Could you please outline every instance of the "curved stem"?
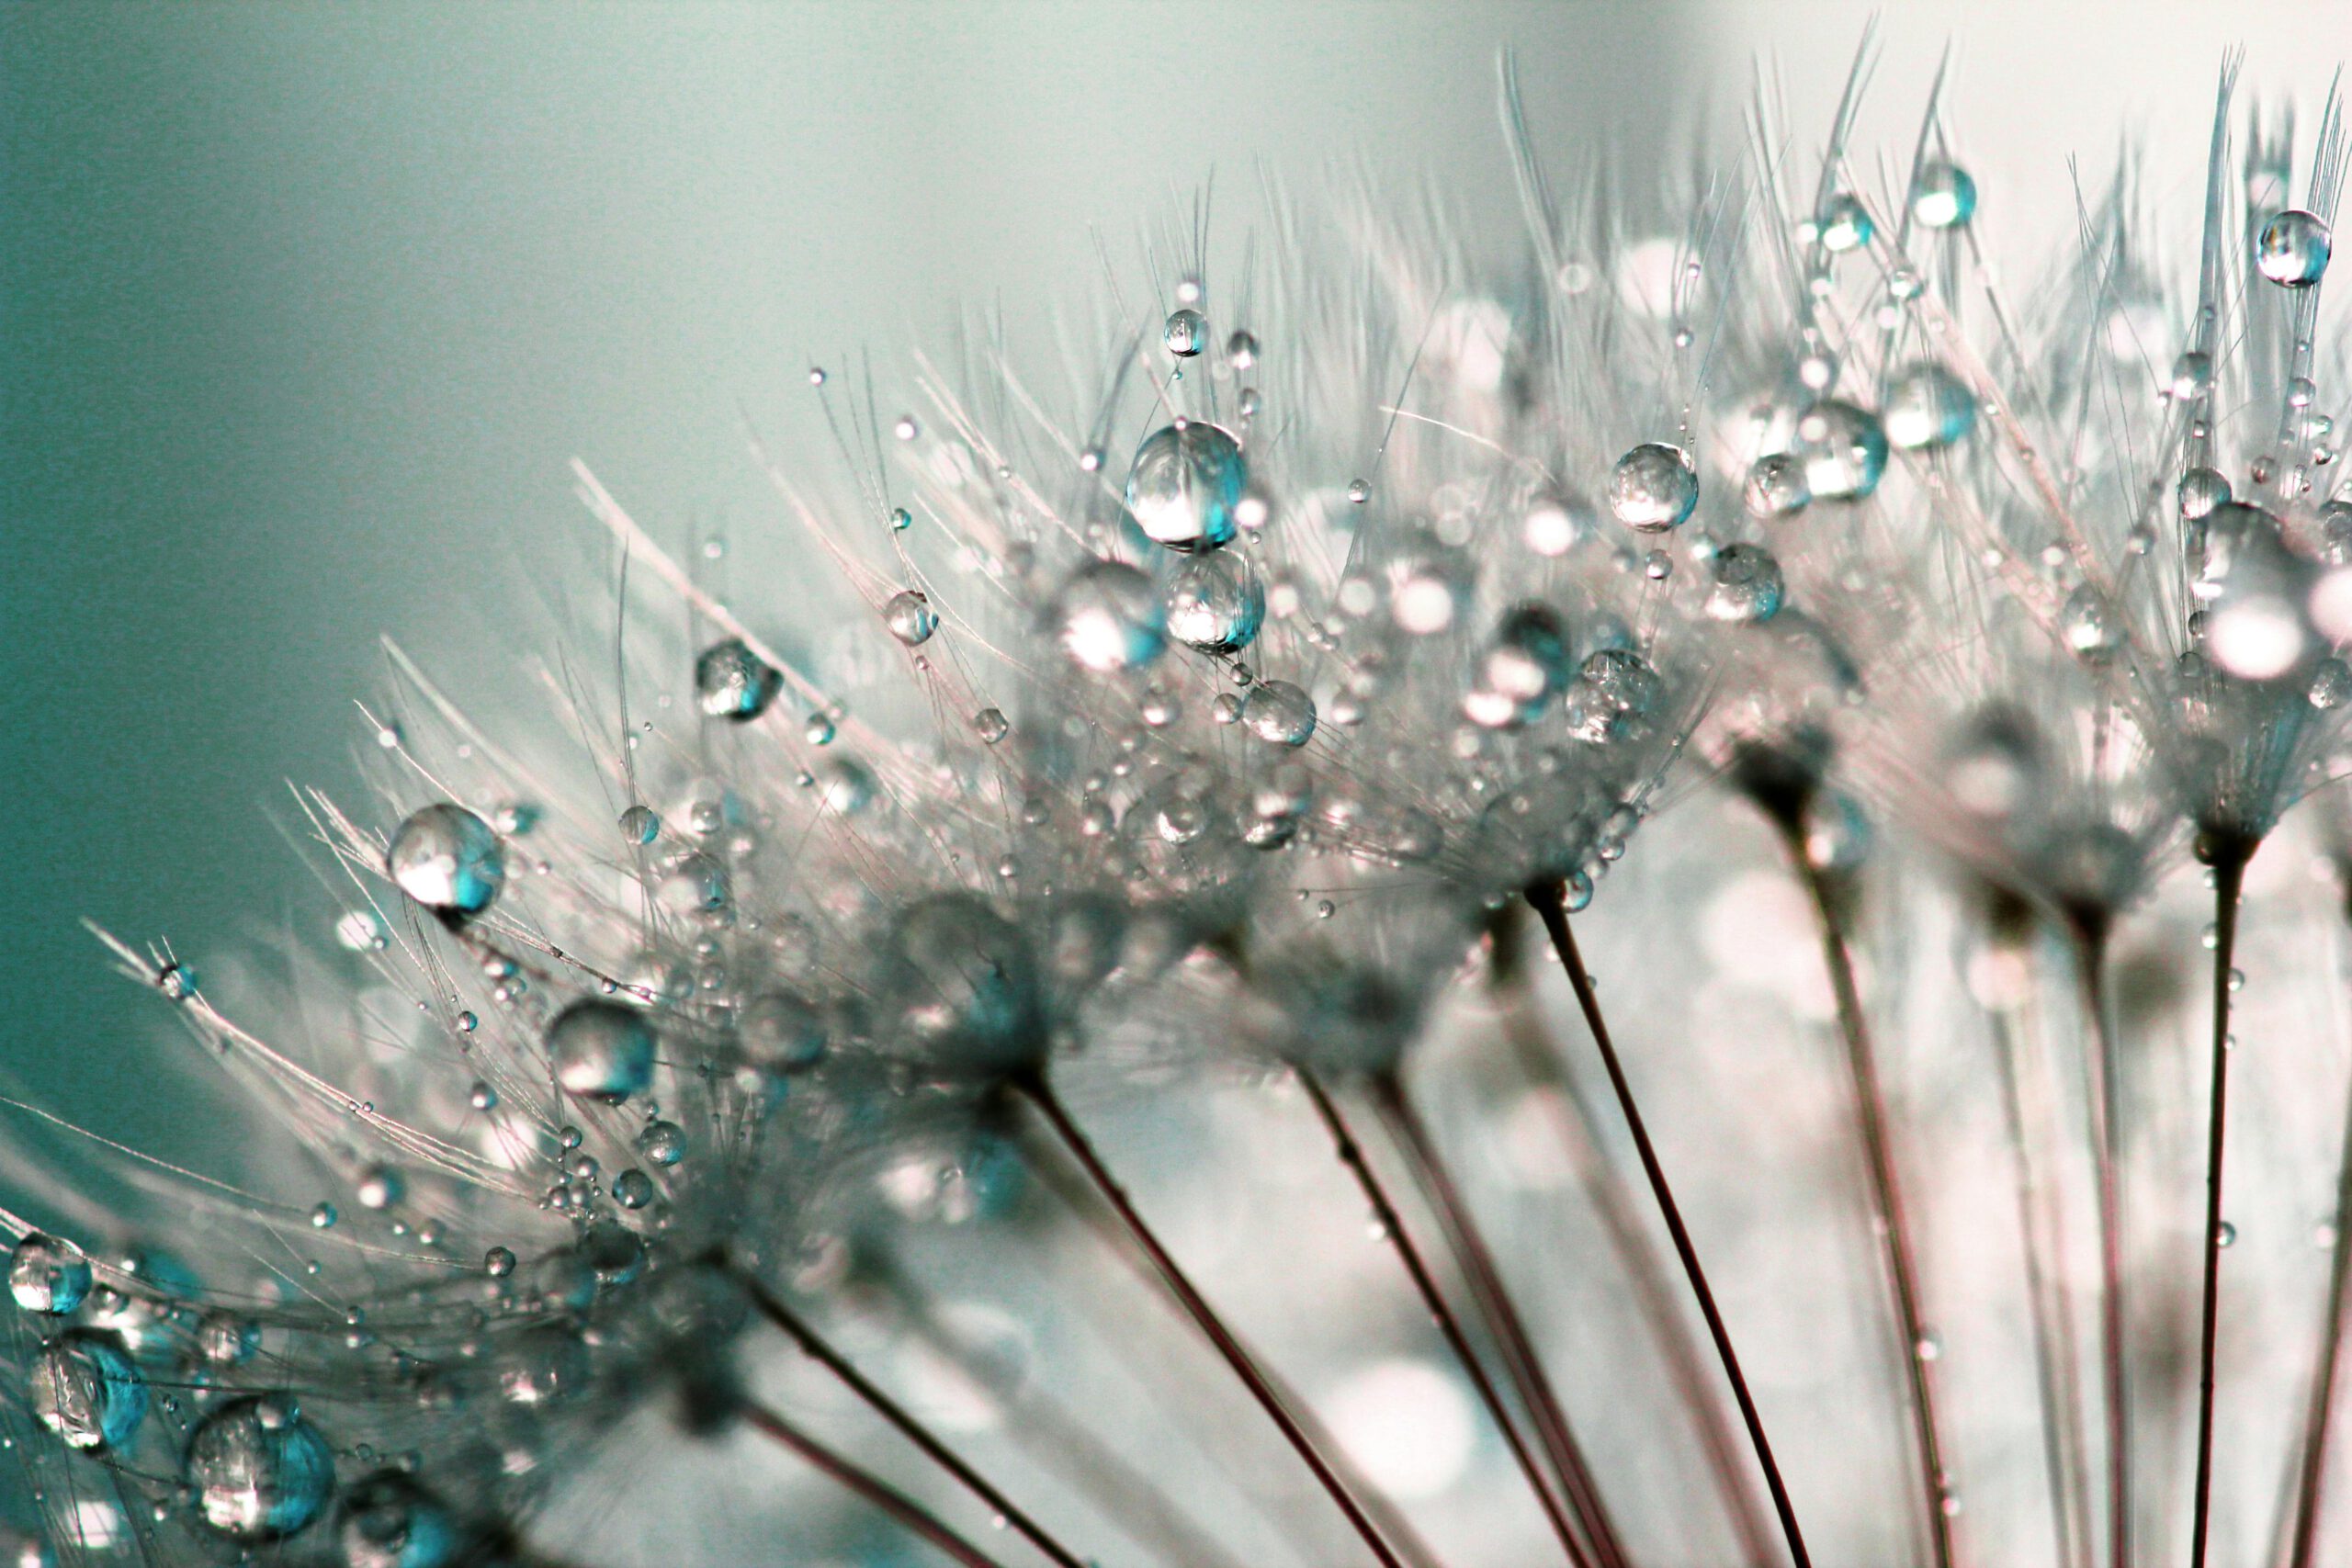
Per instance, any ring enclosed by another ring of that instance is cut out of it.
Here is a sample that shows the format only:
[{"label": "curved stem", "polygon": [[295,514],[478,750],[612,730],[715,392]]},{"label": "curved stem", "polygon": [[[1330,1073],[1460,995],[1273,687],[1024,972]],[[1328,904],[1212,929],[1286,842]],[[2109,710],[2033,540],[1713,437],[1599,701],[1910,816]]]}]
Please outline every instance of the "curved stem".
[{"label": "curved stem", "polygon": [[1591,1535],[1595,1553],[1603,1568],[1622,1568],[1627,1561],[1582,1449],[1574,1437],[1564,1409],[1522,1319],[1512,1302],[1492,1252],[1430,1134],[1393,1073],[1373,1078],[1374,1098],[1399,1151],[1405,1156],[1457,1259],[1481,1316],[1501,1352],[1507,1371],[1537,1427],[1538,1434],[1571,1503]]},{"label": "curved stem", "polygon": [[2325,1474],[2325,1465],[2346,1318],[2347,1284],[2352,1282],[2352,1094],[2348,1096],[2334,1213],[2332,1255],[2327,1294],[2303,1428],[2290,1568],[2311,1568],[2316,1542]]},{"label": "curved stem", "polygon": [[1855,1093],[1858,1125],[1899,1332],[1929,1540],[1936,1568],[1953,1568],[1955,1558],[1951,1503],[1928,1354],[1929,1331],[1924,1318],[1915,1242],[1894,1156],[1886,1102],[1835,895],[1825,874],[1808,860],[1800,832],[1781,825],[1791,861],[1813,907]]},{"label": "curved stem", "polygon": [[910,1441],[1061,1568],[1087,1568],[1087,1564],[955,1453],[806,1325],[802,1319],[746,1270],[730,1267],[729,1271],[760,1314],[789,1337]]},{"label": "curved stem", "polygon": [[2092,1079],[2086,1101],[2096,1176],[2100,1278],[2100,1353],[2107,1440],[2109,1557],[2109,1568],[2130,1568],[2132,1519],[2131,1438],[2123,1260],[2121,1064],[2107,1006],[2104,932],[2088,927],[2077,932],[2077,964],[2083,1008],[2094,1035],[2085,1060]]},{"label": "curved stem", "polygon": [[2203,1283],[2201,1295],[2197,1452],[2192,1514],[2191,1568],[2206,1568],[2210,1534],[2218,1341],[2222,1190],[2230,1010],[2230,984],[2238,924],[2239,900],[2250,847],[2230,846],[2214,857],[2215,933],[2211,1066],[2211,1082],[2208,1128]]},{"label": "curved stem", "polygon": [[904,1494],[827,1448],[775,1412],[756,1404],[746,1404],[740,1412],[751,1426],[794,1452],[807,1462],[880,1510],[909,1531],[923,1539],[964,1568],[1001,1568],[1000,1564]]},{"label": "curved stem", "polygon": [[1498,1389],[1485,1369],[1364,1153],[1331,1098],[1312,1072],[1301,1067],[1296,1074],[1342,1162],[1348,1168],[1441,1334],[1488,1413],[1571,1563],[1579,1568],[1589,1568],[1590,1561]]},{"label": "curved stem", "polygon": [[1566,973],[1629,1127],[1640,1160],[1729,1382],[1796,1568],[1811,1568],[1811,1561],[1784,1483],[1736,1351],[1611,1040],[1568,925],[1562,887],[1555,883],[1531,889],[1528,895]]},{"label": "curved stem", "polygon": [[1403,1568],[1400,1560],[1244,1347],[1158,1240],[1039,1071],[1013,1078],[1012,1086],[1029,1100],[1104,1200],[1170,1291],[1296,1452],[1383,1568]]}]

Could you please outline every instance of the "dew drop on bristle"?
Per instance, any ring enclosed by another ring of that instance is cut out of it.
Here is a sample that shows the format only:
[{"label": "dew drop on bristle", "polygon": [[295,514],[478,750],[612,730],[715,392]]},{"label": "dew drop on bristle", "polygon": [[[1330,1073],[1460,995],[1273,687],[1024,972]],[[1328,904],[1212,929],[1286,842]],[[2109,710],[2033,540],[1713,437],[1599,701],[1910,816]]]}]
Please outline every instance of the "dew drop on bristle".
[{"label": "dew drop on bristle", "polygon": [[1202,352],[1207,341],[1208,328],[1205,319],[1200,311],[1188,307],[1178,309],[1167,317],[1163,327],[1162,343],[1168,353],[1178,358],[1192,358]]},{"label": "dew drop on bristle", "polygon": [[1487,649],[1480,656],[1472,684],[1463,700],[1464,715],[1481,728],[1497,729],[1519,728],[1538,718],[1568,682],[1572,673],[1567,628],[1556,611],[1540,602],[1516,605],[1503,615]]},{"label": "dew drop on bristle", "polygon": [[78,1247],[64,1240],[33,1230],[19,1239],[10,1252],[9,1288],[17,1305],[27,1312],[62,1316],[75,1311],[88,1292],[93,1277],[90,1264]]},{"label": "dew drop on bristle", "polygon": [[28,1375],[27,1393],[32,1413],[40,1423],[71,1448],[89,1452],[119,1449],[134,1434],[148,1409],[148,1386],[119,1336],[107,1330],[78,1328],[66,1331],[42,1348]]},{"label": "dew drop on bristle", "polygon": [[1258,682],[1242,702],[1241,721],[1259,739],[1270,743],[1294,748],[1305,745],[1316,731],[1317,709],[1312,698],[1299,687],[1280,680]]},{"label": "dew drop on bristle", "polygon": [[[762,993],[745,1005],[738,1021],[738,1034],[746,1055],[752,1064],[773,1073],[796,1074],[815,1066],[826,1054],[829,1033],[824,1017],[813,1002],[795,992],[779,990]],[[640,1143],[639,1151],[662,1164],[674,1163],[674,1158],[664,1161]]]},{"label": "dew drop on bristle", "polygon": [[2177,499],[2179,515],[2188,522],[2204,519],[2218,507],[2229,503],[2233,493],[2226,477],[2211,468],[2195,468],[2184,473],[2177,488]]},{"label": "dew drop on bristle", "polygon": [[1166,641],[1165,607],[1150,579],[1135,568],[1117,561],[1095,560],[1081,566],[1065,581],[1051,604],[1048,629],[1064,650],[1080,667],[1097,673],[1113,674],[1147,665],[1160,655]]},{"label": "dew drop on bristle", "polygon": [[1940,365],[1922,364],[1906,367],[1888,388],[1881,417],[1887,443],[1904,450],[1932,450],[1948,446],[1968,435],[1976,418],[1976,400],[1961,381]]},{"label": "dew drop on bristle", "polygon": [[2067,649],[2085,664],[2096,667],[2108,663],[2123,646],[2124,631],[2109,602],[2096,587],[2086,584],[2075,588],[2062,606],[2057,628]]},{"label": "dew drop on bristle", "polygon": [[1815,499],[1852,500],[1868,497],[1875,491],[1885,469],[1889,448],[1886,435],[1878,420],[1869,412],[1842,400],[1826,399],[1811,404],[1796,420],[1794,451],[1804,465],[1808,491]]},{"label": "dew drop on bristle", "polygon": [[1665,532],[1679,525],[1691,515],[1698,500],[1698,479],[1691,459],[1681,447],[1663,443],[1648,442],[1634,446],[1618,460],[1612,470],[1609,491],[1611,508],[1620,522],[1640,532]]},{"label": "dew drop on bristle", "polygon": [[651,1082],[657,1043],[652,1028],[639,1011],[613,1001],[591,998],[569,1005],[548,1028],[546,1044],[555,1079],[563,1091],[579,1098],[604,1103],[618,1103],[643,1090]]},{"label": "dew drop on bristle", "polygon": [[2314,667],[2307,695],[2312,707],[2323,711],[2333,711],[2352,701],[2352,668],[2340,658],[2329,657],[2319,660]]},{"label": "dew drop on bristle", "polygon": [[993,746],[1004,739],[1010,731],[1010,725],[1004,714],[998,707],[990,706],[980,709],[973,717],[973,729],[983,743]]},{"label": "dew drop on bristle", "polygon": [[910,905],[892,925],[886,946],[879,993],[914,1053],[946,1068],[984,1072],[1011,1071],[1035,1061],[1046,1048],[1035,965],[1024,935],[978,897],[959,892],[933,896]]},{"label": "dew drop on bristle", "polygon": [[[676,1123],[664,1120],[655,1120],[641,1130],[635,1142],[636,1151],[650,1163],[664,1169],[677,1166],[684,1157],[687,1150],[687,1138],[684,1129]],[[809,1066],[821,1057],[824,1043],[820,1037],[813,1055],[803,1049],[800,1054],[799,1066]]]},{"label": "dew drop on bristle", "polygon": [[450,1514],[406,1472],[386,1469],[365,1477],[346,1489],[340,1502],[337,1538],[346,1568],[447,1568],[458,1559],[462,1543],[459,1527]]},{"label": "dew drop on bristle", "polygon": [[1537,497],[1529,506],[1522,521],[1522,536],[1527,547],[1538,556],[1556,559],[1595,533],[1597,520],[1589,503],[1568,496],[1549,494]]},{"label": "dew drop on bristle", "polygon": [[2327,223],[2308,210],[2290,209],[2274,214],[2263,226],[2255,243],[2255,258],[2258,270],[2271,282],[2289,288],[2306,288],[2317,284],[2324,274],[2331,256],[2332,236]]},{"label": "dew drop on bristle", "polygon": [[926,594],[920,591],[909,590],[895,594],[884,607],[883,617],[887,628],[897,640],[909,647],[918,646],[927,641],[936,630],[938,621]]},{"label": "dew drop on bristle", "polygon": [[705,716],[745,723],[759,716],[769,707],[782,688],[782,675],[740,639],[728,638],[705,650],[695,660],[694,674],[697,705]]},{"label": "dew drop on bristle", "polygon": [[1238,330],[1229,336],[1226,347],[1227,357],[1236,370],[1248,370],[1255,366],[1261,348],[1254,335],[1245,330]]},{"label": "dew drop on bristle", "polygon": [[483,1261],[483,1269],[491,1278],[503,1279],[512,1276],[517,1265],[516,1255],[509,1248],[503,1246],[494,1246],[486,1250]]},{"label": "dew drop on bristle", "polygon": [[444,803],[428,806],[409,816],[393,834],[386,854],[387,871],[402,892],[423,907],[448,916],[478,915],[493,902],[505,878],[504,855],[496,835],[482,819],[460,807]]},{"label": "dew drop on bristle", "polygon": [[1978,197],[1974,180],[1963,167],[1948,160],[1937,159],[1925,162],[1919,168],[1912,191],[1911,207],[1915,220],[1928,229],[1942,230],[1967,224],[1974,212]]},{"label": "dew drop on bristle", "polygon": [[1194,552],[1215,549],[1231,541],[1237,530],[1235,513],[1247,481],[1247,465],[1238,440],[1224,429],[1197,420],[1164,426],[1143,440],[1133,461],[1125,491],[1125,505],[1147,537],[1173,550]]},{"label": "dew drop on bristle", "polygon": [[334,1483],[334,1458],[327,1442],[289,1401],[272,1396],[238,1398],[214,1408],[189,1437],[185,1467],[200,1519],[232,1540],[250,1542],[275,1541],[300,1532],[319,1517],[332,1495]]},{"label": "dew drop on bristle", "polygon": [[1251,564],[1236,552],[1220,551],[1185,558],[1171,575],[1166,590],[1164,622],[1169,635],[1202,652],[1235,653],[1255,641],[1264,616],[1265,598],[1262,583]]},{"label": "dew drop on bristle", "polygon": [[389,945],[389,934],[382,921],[372,909],[354,909],[339,917],[334,927],[334,936],[339,946],[351,953],[380,952]]},{"label": "dew drop on bristle", "polygon": [[627,807],[616,820],[624,842],[638,846],[650,845],[655,841],[662,830],[662,822],[657,813],[642,803]]},{"label": "dew drop on bristle", "polygon": [[1847,254],[1868,244],[1875,233],[1874,222],[1860,199],[1848,192],[1832,196],[1814,220],[1812,238],[1833,254]]},{"label": "dew drop on bristle", "polygon": [[1743,543],[1734,543],[1715,551],[1709,564],[1715,581],[1705,603],[1705,613],[1713,619],[1737,624],[1767,621],[1779,612],[1784,597],[1784,577],[1777,558],[1768,548]]},{"label": "dew drop on bristle", "polygon": [[1758,457],[1749,468],[1743,491],[1743,504],[1748,514],[1762,521],[1790,518],[1804,509],[1812,498],[1804,461],[1792,453],[1773,453]]}]

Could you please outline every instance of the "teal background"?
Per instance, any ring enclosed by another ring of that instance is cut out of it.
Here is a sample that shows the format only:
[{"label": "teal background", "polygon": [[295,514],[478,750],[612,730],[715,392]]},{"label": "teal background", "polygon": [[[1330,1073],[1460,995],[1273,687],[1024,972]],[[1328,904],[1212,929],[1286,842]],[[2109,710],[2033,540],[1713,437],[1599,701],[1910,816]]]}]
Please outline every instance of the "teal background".
[{"label": "teal background", "polygon": [[[1400,184],[1430,176],[1482,222],[1511,220],[1492,96],[1497,47],[1518,46],[1537,122],[1560,164],[1607,153],[1637,179],[1694,113],[1736,130],[1758,49],[1777,50],[1800,131],[1816,137],[1868,10],[1860,6],[15,6],[0,10],[0,1066],[64,1113],[148,1147],[196,1150],[208,1137],[156,1061],[174,1038],[162,1004],[110,975],[83,916],[137,940],[166,935],[196,964],[266,939],[302,890],[285,781],[348,788],[379,632],[497,671],[498,606],[547,561],[584,550],[564,466],[577,453],[657,517],[767,515],[740,442],[737,408],[780,409],[813,361],[938,340],[960,306],[999,305],[1016,333],[1041,331],[1056,291],[1090,286],[1096,223],[1120,243],[1210,175],[1244,187],[1260,161],[1303,189],[1357,160]],[[1948,33],[1962,41],[1954,113],[1996,224],[2064,235],[2067,152],[2103,170],[2125,122],[2170,149],[2197,142],[2222,46],[2252,42],[2251,79],[2314,95],[2347,38],[2339,10],[2145,6],[1904,10],[1887,24],[1877,127],[1899,138]],[[2194,156],[2156,163],[2163,188],[2194,183]]]}]

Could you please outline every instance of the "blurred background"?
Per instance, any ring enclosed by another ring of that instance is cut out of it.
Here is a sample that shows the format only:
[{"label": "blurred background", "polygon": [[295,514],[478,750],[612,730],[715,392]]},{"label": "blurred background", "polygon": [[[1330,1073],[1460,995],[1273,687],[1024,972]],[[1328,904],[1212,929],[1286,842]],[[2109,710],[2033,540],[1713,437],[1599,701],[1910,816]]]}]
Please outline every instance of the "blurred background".
[{"label": "blurred background", "polygon": [[[1819,139],[1870,11],[1861,4],[1447,4],[1441,5],[492,6],[10,6],[0,14],[0,770],[9,798],[0,905],[0,1067],[64,1114],[144,1146],[183,1151],[202,1136],[153,1066],[170,1023],[150,994],[109,976],[85,916],[135,940],[166,935],[198,968],[281,924],[306,875],[286,837],[289,779],[348,791],[386,633],[474,690],[498,690],[502,611],[521,582],[589,549],[565,467],[578,454],[652,522],[758,527],[773,512],[741,445],[741,411],[780,411],[812,363],[899,362],[972,307],[1001,310],[1016,344],[1046,336],[1057,298],[1087,298],[1100,235],[1119,252],[1207,180],[1246,194],[1263,167],[1302,192],[1360,166],[1401,190],[1428,179],[1498,234],[1516,219],[1494,109],[1496,51],[1517,49],[1538,138],[1555,161],[1611,158],[1632,183],[1686,160],[1698,125],[1730,145],[1761,64],[1780,73],[1799,138]],[[1951,45],[1951,123],[1984,195],[1979,224],[1996,253],[2030,262],[2073,233],[2069,159],[2097,186],[2127,134],[2146,145],[2151,196],[2193,200],[2217,63],[2242,42],[2256,87],[2315,106],[2347,36],[2339,6],[2144,4],[1902,6],[1883,19],[1874,100],[1860,145],[1906,146],[1921,95]]]}]

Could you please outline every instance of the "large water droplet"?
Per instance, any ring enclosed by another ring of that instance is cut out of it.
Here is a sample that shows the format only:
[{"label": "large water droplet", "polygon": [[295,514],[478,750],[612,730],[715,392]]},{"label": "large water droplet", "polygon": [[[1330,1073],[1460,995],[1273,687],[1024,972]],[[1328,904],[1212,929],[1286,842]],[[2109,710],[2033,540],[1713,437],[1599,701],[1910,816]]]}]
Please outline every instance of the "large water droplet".
[{"label": "large water droplet", "polygon": [[804,1071],[823,1060],[829,1040],[824,1017],[813,1002],[792,991],[775,991],[762,994],[745,1005],[739,1020],[739,1033],[746,1056],[755,1065],[773,1072],[790,1074]]},{"label": "large water droplet", "polygon": [[1195,552],[1217,548],[1233,539],[1237,529],[1235,512],[1247,481],[1247,465],[1238,440],[1216,425],[1192,420],[1163,427],[1144,439],[1136,455],[1125,487],[1125,502],[1141,530],[1156,542],[1180,551]]},{"label": "large water droplet", "polygon": [[1205,344],[1208,330],[1205,319],[1199,310],[1189,308],[1180,308],[1166,318],[1163,328],[1163,344],[1170,355],[1182,358],[1193,357],[1201,353]]},{"label": "large water droplet", "polygon": [[405,819],[392,836],[386,856],[387,870],[398,886],[419,904],[447,916],[471,916],[487,908],[498,894],[505,874],[503,854],[496,835],[485,821],[460,807],[444,803],[424,807]]},{"label": "large water droplet", "polygon": [[1947,160],[1936,159],[1921,164],[1912,191],[1912,211],[1916,220],[1927,228],[1941,230],[1965,224],[1973,215],[1978,199],[1975,183],[1964,167]]},{"label": "large water droplet", "polygon": [[1650,441],[1633,447],[1620,458],[1612,469],[1609,493],[1612,512],[1623,524],[1642,532],[1663,532],[1679,525],[1690,516],[1698,498],[1698,479],[1690,457],[1680,446]]},{"label": "large water droplet", "polygon": [[1876,417],[1842,400],[1826,399],[1810,405],[1797,419],[1795,453],[1804,462],[1808,489],[1815,499],[1849,500],[1866,497],[1874,491],[1883,473],[1888,455],[1888,440]]},{"label": "large water droplet", "polygon": [[1077,570],[1056,593],[1048,616],[1049,630],[1072,660],[1086,670],[1114,674],[1147,664],[1159,656],[1165,644],[1165,607],[1148,578],[1135,568],[1117,561],[1093,560]]},{"label": "large water droplet", "polygon": [[1035,966],[1025,936],[981,900],[968,894],[948,893],[922,899],[906,909],[893,925],[886,945],[882,993],[891,1004],[910,1047],[944,1066],[984,1072],[1011,1071],[1034,1062],[1046,1048]]},{"label": "large water droplet", "polygon": [[1773,453],[1758,457],[1750,467],[1744,488],[1743,503],[1749,515],[1764,520],[1786,519],[1803,510],[1812,499],[1804,461],[1792,453]]},{"label": "large water droplet", "polygon": [[929,640],[939,623],[925,593],[909,589],[895,595],[885,605],[883,615],[886,626],[893,637],[907,646],[917,646]]},{"label": "large water droplet", "polygon": [[1221,551],[1189,558],[1179,565],[1166,590],[1165,623],[1170,635],[1196,649],[1211,653],[1232,653],[1254,642],[1264,616],[1265,596],[1261,581],[1252,566],[1237,552]]},{"label": "large water droplet", "polygon": [[338,1537],[347,1568],[445,1568],[458,1557],[461,1533],[450,1514],[408,1474],[388,1469],[363,1478],[346,1490],[341,1503]]},{"label": "large water droplet", "polygon": [[2256,264],[2266,278],[2290,289],[2315,286],[2324,275],[2331,256],[2332,236],[2327,223],[2308,210],[2291,209],[2275,213],[2262,228],[2256,243]]},{"label": "large water droplet", "polygon": [[644,1089],[651,1082],[657,1043],[652,1029],[640,1011],[603,998],[586,998],[569,1005],[550,1024],[545,1040],[556,1081],[567,1092],[580,1098],[616,1104]]},{"label": "large water droplet", "polygon": [[1968,435],[1976,417],[1976,402],[1971,392],[1954,375],[1938,364],[1918,364],[1905,369],[1887,389],[1882,417],[1885,437],[1892,446],[1907,450],[1930,450],[1947,446]]},{"label": "large water droplet", "polygon": [[1710,563],[1715,582],[1705,604],[1705,613],[1713,619],[1737,624],[1767,621],[1779,612],[1784,597],[1784,577],[1777,558],[1766,547],[1736,542],[1715,551]]},{"label": "large water droplet", "polygon": [[92,1284],[92,1269],[86,1258],[71,1243],[38,1231],[27,1233],[11,1250],[8,1287],[17,1305],[26,1311],[56,1315],[69,1314],[78,1307]]},{"label": "large water droplet", "polygon": [[1515,606],[1504,614],[1489,646],[1480,658],[1472,684],[1463,702],[1464,716],[1487,729],[1517,728],[1538,717],[1570,680],[1571,665],[1566,625],[1555,610],[1538,602]]},{"label": "large water droplet", "polygon": [[2106,664],[2124,645],[2124,629],[2111,604],[2097,588],[2087,584],[2076,587],[2063,605],[2057,627],[2068,650],[2086,664],[2096,666]]},{"label": "large water droplet", "polygon": [[1875,234],[1874,222],[1860,199],[1848,192],[1832,196],[1823,206],[1813,223],[1813,238],[1833,254],[1847,254],[1867,244]]},{"label": "large water droplet", "polygon": [[697,658],[694,671],[697,705],[706,716],[746,723],[763,713],[782,689],[782,675],[739,638],[729,638],[711,647]]},{"label": "large water droplet", "polygon": [[28,1397],[35,1417],[70,1448],[93,1451],[119,1448],[130,1438],[146,1413],[149,1396],[145,1382],[119,1335],[100,1329],[72,1329],[42,1347],[28,1378]]},{"label": "large water droplet", "polygon": [[1312,698],[1295,684],[1277,680],[1266,680],[1253,686],[1242,703],[1242,722],[1261,740],[1288,747],[1304,746],[1314,734],[1317,714]]},{"label": "large water droplet", "polygon": [[274,1396],[237,1398],[217,1407],[200,1423],[188,1440],[185,1470],[201,1518],[214,1529],[240,1541],[272,1541],[300,1532],[321,1515],[334,1489],[334,1459],[327,1442],[290,1403]]}]

